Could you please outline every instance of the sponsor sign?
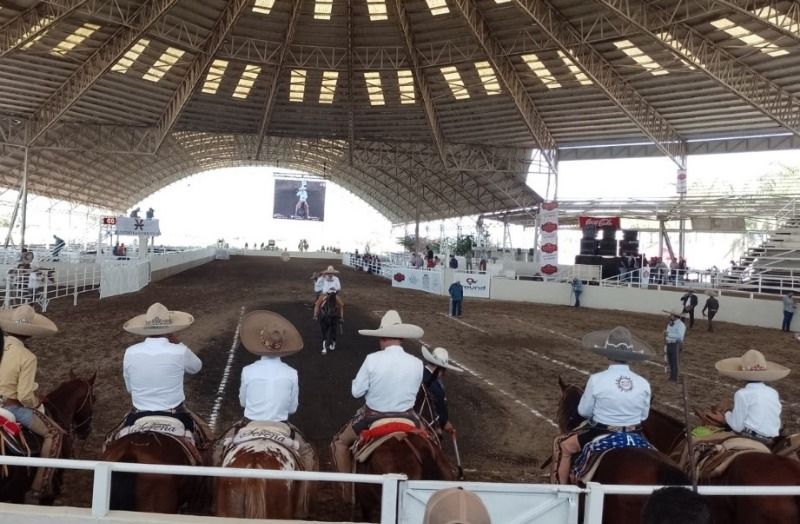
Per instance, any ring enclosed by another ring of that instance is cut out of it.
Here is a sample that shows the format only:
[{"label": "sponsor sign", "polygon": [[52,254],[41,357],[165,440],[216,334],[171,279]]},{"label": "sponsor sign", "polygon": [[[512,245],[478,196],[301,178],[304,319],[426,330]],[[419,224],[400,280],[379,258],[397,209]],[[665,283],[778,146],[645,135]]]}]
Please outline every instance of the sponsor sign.
[{"label": "sponsor sign", "polygon": [[676,190],[678,194],[687,194],[687,173],[685,169],[678,169],[677,173]]},{"label": "sponsor sign", "polygon": [[464,297],[490,298],[491,274],[468,273],[459,271],[455,271],[452,275],[451,284],[457,280],[462,284]]},{"label": "sponsor sign", "polygon": [[556,244],[552,243],[546,243],[541,246],[541,251],[544,253],[551,254],[556,252],[558,248]]},{"label": "sponsor sign", "polygon": [[620,217],[598,217],[580,216],[579,221],[580,227],[584,228],[588,225],[593,225],[597,228],[611,227],[617,229],[621,227]]},{"label": "sponsor sign", "polygon": [[558,272],[558,204],[556,201],[542,202],[539,216],[540,224],[540,236],[541,242],[540,246],[541,256],[541,272],[546,275],[552,275]]},{"label": "sponsor sign", "polygon": [[121,235],[131,235],[160,236],[159,219],[146,219],[122,216],[116,217],[116,234]]},{"label": "sponsor sign", "polygon": [[428,270],[408,268],[399,268],[394,271],[391,279],[392,287],[408,289],[413,289],[435,294],[443,294],[443,283],[442,272],[438,270]]},{"label": "sponsor sign", "polygon": [[548,233],[552,233],[556,232],[558,228],[558,223],[548,222],[543,224],[542,223],[541,230],[544,232]]},{"label": "sponsor sign", "polygon": [[101,220],[101,224],[111,226],[116,225],[117,221],[117,217],[102,217]]}]

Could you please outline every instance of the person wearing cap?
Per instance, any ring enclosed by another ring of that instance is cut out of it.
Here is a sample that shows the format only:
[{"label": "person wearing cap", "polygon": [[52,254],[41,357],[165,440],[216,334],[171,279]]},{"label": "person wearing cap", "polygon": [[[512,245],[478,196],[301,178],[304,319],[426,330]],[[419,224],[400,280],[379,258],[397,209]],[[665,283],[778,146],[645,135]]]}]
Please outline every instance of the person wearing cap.
[{"label": "person wearing cap", "polygon": [[707,317],[708,323],[707,331],[713,332],[713,319],[717,313],[719,309],[719,302],[715,295],[714,290],[706,290],[705,293],[708,298],[705,303],[702,313],[703,317]]},{"label": "person wearing cap", "polygon": [[683,305],[683,313],[688,314],[689,318],[689,328],[693,327],[694,323],[694,311],[698,303],[698,299],[695,294],[693,289],[688,289],[686,293],[681,297],[681,301]]},{"label": "person wearing cap", "polygon": [[[28,348],[30,338],[55,334],[58,330],[54,323],[42,315],[36,313],[30,305],[21,305],[14,309],[0,311],[0,340],[3,350],[0,354],[0,399],[3,407],[14,415],[16,422],[43,438],[40,456],[44,458],[58,458],[65,434],[50,418],[37,409],[41,403],[37,393],[38,386],[36,382],[37,358]],[[26,495],[26,503],[36,504],[53,496],[52,488],[53,468],[38,468],[30,490]]]},{"label": "person wearing cap", "polygon": [[435,409],[435,426],[441,430],[454,434],[455,430],[449,419],[449,414],[443,379],[448,369],[461,374],[462,369],[449,363],[449,353],[444,347],[436,347],[432,352],[423,345],[421,350],[425,362],[422,385],[429,398],[432,402]]},{"label": "person wearing cap", "polygon": [[573,456],[581,451],[584,446],[599,436],[615,432],[635,433],[641,431],[641,424],[649,414],[651,395],[651,389],[647,380],[631,370],[628,363],[652,359],[654,352],[647,343],[631,334],[627,328],[618,326],[613,329],[591,332],[582,338],[582,347],[613,361],[606,370],[590,376],[578,406],[578,414],[588,420],[588,429],[573,433],[566,437],[558,437],[556,441],[560,450],[560,460],[554,462],[553,483],[569,484],[569,473]]},{"label": "person wearing cap", "polygon": [[794,298],[795,294],[793,291],[789,291],[782,297],[783,313],[782,331],[787,332],[791,332],[791,324],[796,307],[796,303]]},{"label": "person wearing cap", "polygon": [[338,472],[348,473],[352,472],[352,459],[350,448],[357,439],[358,434],[378,419],[389,417],[404,417],[419,422],[417,415],[413,410],[417,394],[421,386],[424,366],[420,359],[405,352],[402,346],[403,339],[420,339],[425,332],[419,326],[403,323],[397,311],[389,310],[383,316],[378,329],[361,329],[358,334],[377,338],[381,350],[367,356],[352,383],[351,392],[354,398],[365,397],[365,405],[360,408],[352,419],[341,428],[334,438],[331,447],[334,465]]},{"label": "person wearing cap", "polygon": [[448,288],[448,292],[450,296],[450,306],[449,315],[452,317],[461,317],[463,300],[464,297],[463,286],[457,278]]},{"label": "person wearing cap", "polygon": [[766,384],[786,377],[790,372],[789,368],[767,360],[760,351],[751,348],[741,357],[724,359],[715,363],[715,367],[721,375],[748,382],[745,386],[734,393],[732,409],[724,412],[724,421],[731,430],[744,436],[767,442],[778,436],[781,428],[781,412],[782,408],[778,392]]},{"label": "person wearing cap", "polygon": [[664,331],[666,344],[665,349],[667,364],[669,368],[669,381],[677,384],[679,372],[679,355],[682,350],[683,343],[686,330],[686,326],[682,319],[683,308],[674,308],[666,312],[670,315],[670,319]]},{"label": "person wearing cap", "polygon": [[182,422],[187,430],[192,431],[197,438],[198,448],[209,442],[210,433],[201,419],[185,408],[184,374],[197,374],[202,368],[202,361],[184,344],[179,342],[175,334],[191,326],[194,321],[193,316],[185,312],[168,310],[163,304],[155,303],[149,307],[146,313],[135,317],[124,324],[123,329],[135,335],[146,336],[145,340],[126,348],[123,359],[123,375],[127,391],[131,394],[133,407],[124,420],[122,426],[130,426],[142,417],[158,414],[166,414]]},{"label": "person wearing cap", "polygon": [[580,307],[580,296],[583,291],[583,283],[578,277],[573,278],[571,283],[572,291],[575,297],[575,302],[574,307]]},{"label": "person wearing cap", "polygon": [[478,495],[459,487],[439,490],[432,495],[426,505],[422,524],[491,524],[491,519],[487,509]]}]

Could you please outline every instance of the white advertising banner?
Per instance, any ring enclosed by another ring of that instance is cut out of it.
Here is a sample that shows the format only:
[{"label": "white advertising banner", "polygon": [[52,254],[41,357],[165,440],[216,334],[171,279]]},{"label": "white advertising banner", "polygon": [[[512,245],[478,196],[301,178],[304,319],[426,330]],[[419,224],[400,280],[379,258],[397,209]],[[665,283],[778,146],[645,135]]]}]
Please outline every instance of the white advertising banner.
[{"label": "white advertising banner", "polygon": [[554,201],[542,202],[539,215],[541,263],[540,272],[545,275],[550,276],[555,275],[558,271],[558,203]]},{"label": "white advertising banner", "polygon": [[470,273],[459,271],[455,271],[452,275],[451,284],[457,280],[462,284],[464,297],[490,298],[490,293],[491,275],[484,273]]},{"label": "white advertising banner", "polygon": [[116,218],[116,234],[121,235],[133,235],[160,236],[159,219],[148,219],[120,216]]},{"label": "white advertising banner", "polygon": [[393,287],[419,290],[435,294],[443,294],[443,281],[442,272],[437,270],[428,270],[400,267],[395,267],[391,275],[391,281]]},{"label": "white advertising banner", "polygon": [[687,173],[685,169],[681,168],[677,172],[676,190],[678,194],[687,194]]}]

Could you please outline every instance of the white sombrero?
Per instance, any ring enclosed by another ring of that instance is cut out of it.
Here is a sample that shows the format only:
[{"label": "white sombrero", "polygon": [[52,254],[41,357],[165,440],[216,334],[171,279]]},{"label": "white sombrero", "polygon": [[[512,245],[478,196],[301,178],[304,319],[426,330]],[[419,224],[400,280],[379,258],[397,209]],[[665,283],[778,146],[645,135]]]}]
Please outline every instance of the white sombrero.
[{"label": "white sombrero", "polygon": [[303,349],[304,344],[301,335],[292,323],[284,317],[276,313],[265,310],[250,311],[243,319],[240,337],[243,345],[249,352],[259,356],[281,357],[298,352]]},{"label": "white sombrero", "polygon": [[613,360],[624,361],[641,361],[648,360],[654,357],[655,353],[651,347],[643,340],[631,334],[627,328],[618,326],[610,330],[593,331],[582,338],[582,346],[597,354]]},{"label": "white sombrero", "polygon": [[411,324],[404,324],[396,310],[389,310],[383,316],[378,329],[362,329],[358,331],[360,335],[386,338],[409,339],[420,339],[424,334],[424,330],[418,326]]},{"label": "white sombrero", "polygon": [[668,310],[662,310],[663,312],[668,314],[672,316],[681,317],[685,314],[684,313],[683,308],[678,307],[674,307]]},{"label": "white sombrero", "polygon": [[123,329],[133,334],[147,336],[163,335],[177,332],[185,329],[192,325],[194,318],[191,314],[185,312],[168,310],[165,306],[160,303],[155,303],[150,306],[145,314],[136,316],[125,323]]},{"label": "white sombrero", "polygon": [[714,290],[706,289],[704,292],[704,294],[710,297],[716,297],[717,295],[717,294]]},{"label": "white sombrero", "polygon": [[321,273],[322,275],[329,274],[339,274],[339,271],[334,269],[332,265],[329,265],[326,270],[322,271]]},{"label": "white sombrero", "polygon": [[39,313],[38,315],[30,305],[25,304],[12,309],[0,310],[0,327],[4,332],[12,335],[29,336],[37,336],[52,335],[58,331],[56,324]]},{"label": "white sombrero", "polygon": [[449,363],[449,355],[447,350],[442,347],[435,347],[431,353],[426,346],[423,345],[421,349],[424,359],[431,364],[457,372],[462,372],[462,369],[454,365]]},{"label": "white sombrero", "polygon": [[742,357],[730,358],[717,361],[715,364],[716,369],[722,374],[735,379],[748,381],[761,382],[777,381],[787,376],[791,370],[785,366],[766,360],[763,354],[759,351],[752,349],[746,352]]}]

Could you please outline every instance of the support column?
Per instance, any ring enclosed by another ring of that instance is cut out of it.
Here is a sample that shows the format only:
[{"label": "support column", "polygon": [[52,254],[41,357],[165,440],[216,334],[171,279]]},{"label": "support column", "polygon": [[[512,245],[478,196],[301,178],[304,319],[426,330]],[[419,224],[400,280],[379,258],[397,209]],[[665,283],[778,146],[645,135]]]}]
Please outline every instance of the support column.
[{"label": "support column", "polygon": [[29,148],[25,146],[24,151],[23,175],[22,179],[21,202],[21,226],[20,249],[25,248],[26,247],[25,240],[27,216],[27,185],[29,161]]}]

